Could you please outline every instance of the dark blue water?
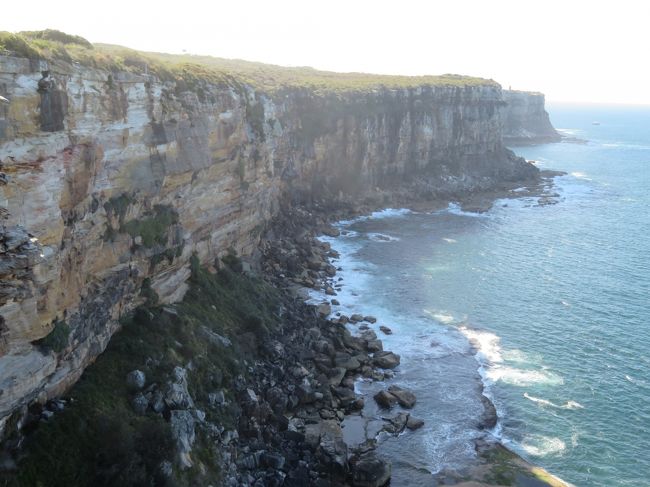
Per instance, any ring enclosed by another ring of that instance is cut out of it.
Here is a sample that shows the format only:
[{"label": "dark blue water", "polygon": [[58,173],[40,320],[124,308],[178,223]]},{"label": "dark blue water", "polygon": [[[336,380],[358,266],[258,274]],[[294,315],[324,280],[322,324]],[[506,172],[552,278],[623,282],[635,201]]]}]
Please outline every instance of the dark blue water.
[{"label": "dark blue water", "polygon": [[537,161],[542,168],[566,171],[569,175],[555,178],[556,205],[539,205],[537,198],[502,199],[485,215],[466,213],[455,207],[432,213],[384,212],[373,217],[341,225],[353,232],[331,242],[342,254],[344,289],[340,296],[344,311],[373,313],[396,331],[384,343],[404,357],[396,381],[414,389],[420,398],[413,413],[428,420],[425,428],[398,441],[386,440],[380,450],[395,458],[396,479],[409,479],[409,470],[434,472],[459,469],[473,456],[472,440],[478,436],[474,418],[480,409],[480,382],[484,382],[502,418],[494,434],[524,456],[577,486],[650,486],[650,146],[650,108],[550,106],[553,125],[589,142],[583,144],[561,143],[515,149],[518,154]]}]

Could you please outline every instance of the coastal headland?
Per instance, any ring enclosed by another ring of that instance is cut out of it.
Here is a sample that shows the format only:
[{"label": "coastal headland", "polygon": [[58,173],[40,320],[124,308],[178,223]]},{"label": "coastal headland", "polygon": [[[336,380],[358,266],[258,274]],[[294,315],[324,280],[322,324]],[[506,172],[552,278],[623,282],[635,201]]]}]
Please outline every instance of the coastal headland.
[{"label": "coastal headland", "polygon": [[[410,77],[331,73],[203,57],[142,53],[116,46],[94,46],[83,39],[54,31],[0,35],[0,151],[0,279],[0,428],[4,437],[3,474],[11,485],[384,485],[390,477],[390,462],[374,456],[372,441],[351,450],[342,439],[341,421],[373,399],[355,395],[354,382],[359,376],[379,381],[399,364],[399,351],[383,351],[375,332],[352,333],[340,317],[330,320],[327,305],[304,305],[301,288],[331,289],[336,273],[330,249],[316,238],[338,219],[389,205],[465,201],[541,183],[539,170],[504,146],[504,125],[510,105],[500,85],[490,80],[462,76]],[[488,485],[562,485],[496,444],[479,448],[480,467],[470,478]],[[417,419],[401,411],[387,422],[385,431],[392,435],[417,426]],[[387,401],[400,403],[401,392],[387,392]]]}]

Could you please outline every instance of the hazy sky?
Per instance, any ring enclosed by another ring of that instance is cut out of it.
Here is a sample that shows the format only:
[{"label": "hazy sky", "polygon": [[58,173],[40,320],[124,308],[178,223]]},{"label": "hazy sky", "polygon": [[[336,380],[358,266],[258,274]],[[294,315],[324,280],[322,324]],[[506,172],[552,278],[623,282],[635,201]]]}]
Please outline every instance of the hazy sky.
[{"label": "hazy sky", "polygon": [[336,71],[358,71],[394,74],[433,74],[454,73],[474,75],[495,79],[506,88],[543,91],[551,101],[572,101],[650,104],[650,2],[642,0],[592,1],[429,0],[301,0],[177,0],[173,1],[115,0],[98,1],[78,0],[28,0],[1,7],[0,30],[14,31],[53,28],[85,37],[91,41],[119,44],[143,50],[195,53],[260,61],[284,65],[306,65]]}]

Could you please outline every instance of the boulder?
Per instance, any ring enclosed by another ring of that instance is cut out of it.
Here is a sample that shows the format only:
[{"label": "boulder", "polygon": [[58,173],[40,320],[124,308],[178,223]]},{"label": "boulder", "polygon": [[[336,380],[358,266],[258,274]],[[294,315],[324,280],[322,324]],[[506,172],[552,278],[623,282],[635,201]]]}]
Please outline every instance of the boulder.
[{"label": "boulder", "polygon": [[373,364],[378,367],[386,369],[391,369],[396,367],[400,362],[400,356],[389,351],[384,351],[375,353],[373,357]]},{"label": "boulder", "polygon": [[409,430],[416,430],[420,428],[424,425],[424,421],[422,419],[416,418],[410,415],[407,421],[406,426]]},{"label": "boulder", "polygon": [[365,316],[362,320],[370,323],[376,323],[377,319],[376,317],[372,316]]},{"label": "boulder", "polygon": [[336,228],[332,226],[328,225],[327,226],[323,226],[320,230],[322,234],[327,236],[330,237],[336,237],[340,236],[340,231]]},{"label": "boulder", "polygon": [[392,434],[398,434],[402,432],[406,428],[409,416],[409,413],[400,412],[395,416],[391,418],[383,418],[389,422],[389,424],[385,425],[383,429],[388,432]]},{"label": "boulder", "polygon": [[395,396],[400,405],[405,408],[411,408],[415,405],[416,401],[416,397],[411,391],[407,390],[395,385],[393,385],[388,388],[388,392]]},{"label": "boulder", "polygon": [[335,386],[339,386],[344,377],[346,373],[346,369],[342,367],[336,367],[330,370],[329,375],[328,381],[330,385]]},{"label": "boulder", "polygon": [[136,414],[140,415],[144,415],[147,410],[149,405],[149,401],[142,393],[138,393],[133,399],[131,404]]},{"label": "boulder", "polygon": [[128,373],[126,377],[126,383],[129,388],[133,390],[139,390],[144,387],[146,382],[146,378],[145,373],[141,371],[136,369]]},{"label": "boulder", "polygon": [[353,470],[353,486],[358,487],[381,487],[385,485],[389,482],[391,475],[391,464],[376,457],[372,452],[361,457],[356,463]]},{"label": "boulder", "polygon": [[355,357],[343,352],[340,352],[336,354],[335,360],[335,364],[337,367],[341,367],[347,370],[354,370],[358,369],[361,365],[358,359]]},{"label": "boulder", "polygon": [[327,303],[321,303],[316,308],[319,315],[324,316],[328,316],[331,312],[331,305]]},{"label": "boulder", "polygon": [[390,408],[394,406],[398,402],[396,397],[392,394],[384,390],[375,393],[374,398],[378,405],[384,408]]},{"label": "boulder", "polygon": [[355,323],[363,321],[363,316],[360,314],[352,314],[349,319],[351,322]]},{"label": "boulder", "polygon": [[174,382],[168,383],[164,398],[166,405],[171,409],[188,409],[194,407],[194,403],[192,398],[189,393],[187,386],[187,370],[178,366],[174,368],[173,374]]},{"label": "boulder", "polygon": [[383,325],[382,324],[379,328],[383,333],[387,335],[391,335],[392,334],[392,330],[388,327]]},{"label": "boulder", "polygon": [[172,437],[175,441],[179,455],[179,463],[184,468],[192,467],[193,463],[190,457],[190,453],[195,440],[195,420],[194,416],[190,411],[184,410],[172,410],[170,420]]}]

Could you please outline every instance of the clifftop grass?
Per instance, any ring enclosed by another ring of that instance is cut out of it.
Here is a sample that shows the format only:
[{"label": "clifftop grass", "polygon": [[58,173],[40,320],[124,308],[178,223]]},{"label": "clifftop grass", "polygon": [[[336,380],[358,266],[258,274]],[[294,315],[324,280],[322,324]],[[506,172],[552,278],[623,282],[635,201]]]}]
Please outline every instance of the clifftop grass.
[{"label": "clifftop grass", "polygon": [[150,73],[162,79],[193,84],[198,80],[219,84],[245,83],[270,94],[287,89],[305,88],[319,93],[330,92],[368,91],[381,88],[409,88],[423,86],[499,86],[494,80],[451,74],[436,76],[413,76],[381,75],[362,73],[341,73],[317,70],[309,67],[286,67],[240,60],[217,58],[209,56],[168,54],[138,51],[119,46],[104,44],[92,44],[83,38],[52,30],[15,33],[0,32],[0,54],[52,61],[60,60],[111,71],[125,71],[138,74]]}]

